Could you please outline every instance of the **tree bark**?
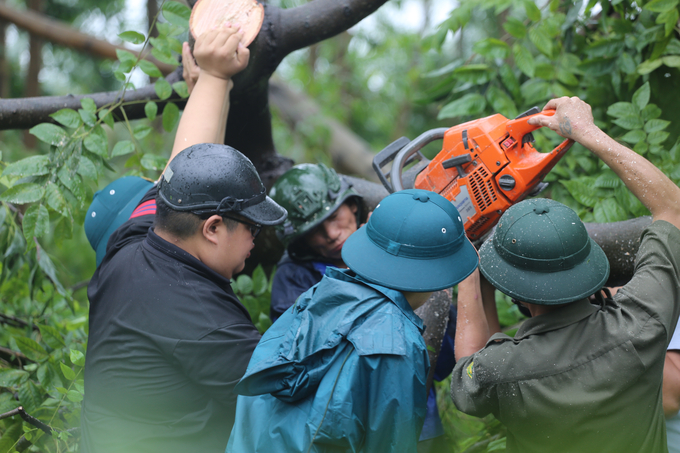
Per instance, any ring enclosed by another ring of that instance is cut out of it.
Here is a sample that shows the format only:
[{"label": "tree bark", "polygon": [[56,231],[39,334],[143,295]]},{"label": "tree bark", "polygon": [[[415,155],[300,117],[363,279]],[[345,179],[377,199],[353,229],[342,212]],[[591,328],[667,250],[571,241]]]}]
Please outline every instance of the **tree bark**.
[{"label": "tree bark", "polygon": [[[30,58],[26,77],[26,81],[23,94],[27,97],[38,97],[40,94],[39,75],[42,65],[42,40],[36,35],[31,33],[29,37],[29,50]],[[37,143],[37,138],[25,131],[24,134],[24,145],[28,148],[34,148]],[[28,0],[27,5],[30,10],[40,14],[42,7],[42,0]]]}]

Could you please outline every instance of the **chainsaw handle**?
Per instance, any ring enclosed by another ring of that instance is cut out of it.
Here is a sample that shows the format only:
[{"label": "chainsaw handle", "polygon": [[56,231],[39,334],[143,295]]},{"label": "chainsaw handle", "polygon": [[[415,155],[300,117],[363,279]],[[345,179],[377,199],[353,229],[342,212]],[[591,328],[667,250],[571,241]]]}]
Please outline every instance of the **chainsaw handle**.
[{"label": "chainsaw handle", "polygon": [[506,129],[510,136],[515,139],[516,142],[523,143],[524,136],[542,127],[543,126],[532,125],[528,123],[528,120],[538,115],[552,116],[555,114],[555,110],[545,110],[532,115],[524,116],[507,122]]},{"label": "chainsaw handle", "polygon": [[402,176],[403,168],[409,157],[417,153],[418,151],[431,142],[438,139],[443,139],[444,135],[450,128],[437,128],[426,132],[417,137],[407,145],[402,148],[396,155],[393,161],[390,173],[390,177],[394,193],[404,189],[403,185]]}]

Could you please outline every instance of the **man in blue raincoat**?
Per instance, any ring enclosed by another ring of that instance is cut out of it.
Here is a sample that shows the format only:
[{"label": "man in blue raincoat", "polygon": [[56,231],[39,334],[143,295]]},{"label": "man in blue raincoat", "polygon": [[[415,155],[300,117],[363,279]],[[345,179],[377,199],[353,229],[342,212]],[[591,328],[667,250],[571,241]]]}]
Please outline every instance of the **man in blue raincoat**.
[{"label": "man in blue raincoat", "polygon": [[239,395],[236,416],[227,451],[234,453],[263,452],[358,452],[415,451],[426,409],[426,382],[429,366],[426,346],[422,338],[423,323],[412,311],[426,301],[431,292],[453,286],[471,274],[478,265],[477,254],[465,235],[459,212],[445,198],[431,192],[412,189],[390,195],[378,205],[368,223],[347,239],[342,250],[342,259],[349,269],[328,268],[323,279],[299,298],[265,334],[255,350],[245,375],[235,389]]}]

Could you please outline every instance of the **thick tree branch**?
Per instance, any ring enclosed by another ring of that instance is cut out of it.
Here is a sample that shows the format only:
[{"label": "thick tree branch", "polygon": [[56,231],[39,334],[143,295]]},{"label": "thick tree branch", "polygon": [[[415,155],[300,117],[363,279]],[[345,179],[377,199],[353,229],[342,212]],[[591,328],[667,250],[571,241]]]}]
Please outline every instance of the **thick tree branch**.
[{"label": "thick tree branch", "polygon": [[[82,108],[80,101],[84,98],[92,98],[98,107],[115,103],[121,99],[121,90],[87,95],[75,95],[28,98],[0,99],[0,129],[27,129],[44,122],[55,123],[49,115],[63,108],[70,108],[76,110]],[[178,107],[183,108],[185,103],[175,91],[170,98],[164,101],[159,101],[153,86],[148,86],[140,89],[124,91],[122,98],[128,104],[124,108],[129,119],[145,118],[144,105],[148,100],[155,100],[161,109],[168,101],[177,101]],[[181,67],[166,78],[171,84],[181,80]],[[121,119],[120,110],[115,110],[116,119]]]},{"label": "thick tree branch", "polygon": [[[17,26],[27,31],[32,35],[67,47],[85,52],[100,58],[117,59],[116,49],[126,50],[138,56],[139,52],[101,40],[73,29],[72,27],[62,22],[50,18],[37,12],[28,10],[22,11],[9,7],[6,2],[0,2],[0,18]],[[159,61],[150,55],[145,55],[144,58],[152,62],[165,74],[173,72],[175,68],[171,65]]]},{"label": "thick tree branch", "polygon": [[387,1],[385,0],[316,0],[295,8],[281,10],[280,26],[282,31],[279,45],[286,54],[311,45],[329,38],[350,28],[375,11]]}]

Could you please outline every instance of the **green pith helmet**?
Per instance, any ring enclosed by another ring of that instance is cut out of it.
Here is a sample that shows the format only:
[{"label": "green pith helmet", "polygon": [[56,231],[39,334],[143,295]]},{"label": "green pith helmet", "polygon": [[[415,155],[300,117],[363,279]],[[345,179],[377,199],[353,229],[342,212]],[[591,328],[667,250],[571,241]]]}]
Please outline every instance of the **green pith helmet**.
[{"label": "green pith helmet", "polygon": [[358,225],[362,216],[362,197],[353,189],[348,181],[323,164],[300,164],[292,168],[281,176],[273,186],[269,196],[288,211],[288,217],[285,222],[276,228],[277,235],[291,255],[299,259],[304,258],[304,247],[297,240],[319,225],[337,210],[343,203],[351,198],[355,199],[358,209],[356,215]]},{"label": "green pith helmet", "polygon": [[547,199],[531,199],[514,205],[503,214],[496,229],[492,240],[486,241],[480,249],[480,270],[493,286],[509,296],[524,302],[543,305],[555,305],[573,302],[589,296],[602,288],[609,276],[609,263],[602,249],[589,237],[584,225],[574,211],[561,203]]}]

